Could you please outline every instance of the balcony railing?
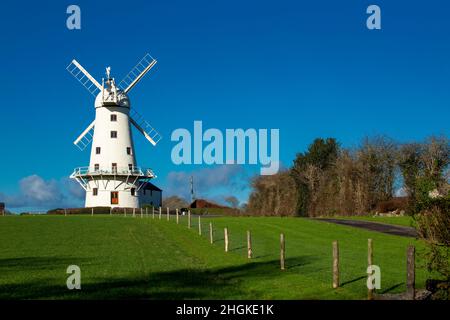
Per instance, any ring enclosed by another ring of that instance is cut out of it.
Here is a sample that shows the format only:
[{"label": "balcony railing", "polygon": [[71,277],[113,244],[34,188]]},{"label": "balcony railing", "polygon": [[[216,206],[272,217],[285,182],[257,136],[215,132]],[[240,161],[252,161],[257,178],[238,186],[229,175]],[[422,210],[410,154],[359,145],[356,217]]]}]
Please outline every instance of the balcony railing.
[{"label": "balcony railing", "polygon": [[156,177],[151,169],[149,168],[131,167],[133,168],[125,167],[95,167],[89,166],[91,167],[81,167],[75,168],[73,173],[72,173],[71,177],[90,176],[108,175],[129,176],[139,176],[148,178],[152,178]]}]

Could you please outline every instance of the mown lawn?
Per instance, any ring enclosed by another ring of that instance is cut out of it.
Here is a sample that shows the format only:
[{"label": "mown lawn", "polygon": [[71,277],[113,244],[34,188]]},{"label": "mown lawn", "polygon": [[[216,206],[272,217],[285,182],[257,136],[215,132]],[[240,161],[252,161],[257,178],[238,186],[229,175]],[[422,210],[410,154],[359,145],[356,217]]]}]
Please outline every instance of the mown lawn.
[{"label": "mown lawn", "polygon": [[[381,292],[399,292],[405,289],[406,267],[406,246],[414,243],[419,251],[418,262],[424,245],[413,239],[393,236],[323,222],[297,218],[228,218],[202,218],[203,236],[198,235],[197,217],[193,219],[192,229],[187,229],[187,217],[182,217],[178,226],[173,216],[170,221],[149,218],[113,216],[22,216],[22,217],[0,217],[0,299],[116,299],[121,298],[166,299],[362,299],[366,298],[365,275],[367,256],[367,238],[374,239],[374,262],[382,268]],[[341,258],[341,287],[335,291],[331,287],[331,242],[339,239]],[[68,290],[66,286],[66,268],[70,265],[78,265],[81,269],[81,290]],[[279,271],[279,236],[282,231],[286,236],[286,271]],[[254,258],[250,262],[246,257],[246,229],[252,230]],[[223,229],[226,225],[230,230],[230,252],[224,253]],[[212,246],[208,239],[208,222],[214,223],[215,241]],[[423,287],[426,274],[422,268],[417,269],[417,285]]]},{"label": "mown lawn", "polygon": [[375,222],[387,224],[403,226],[410,227],[414,227],[414,219],[410,216],[387,217],[371,216],[336,216],[335,219],[356,220]]}]

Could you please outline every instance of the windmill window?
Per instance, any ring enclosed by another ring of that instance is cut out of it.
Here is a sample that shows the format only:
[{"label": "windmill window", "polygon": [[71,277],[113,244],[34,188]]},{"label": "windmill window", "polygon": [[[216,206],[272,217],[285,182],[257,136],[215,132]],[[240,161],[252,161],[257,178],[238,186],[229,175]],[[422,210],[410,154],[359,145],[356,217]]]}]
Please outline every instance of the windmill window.
[{"label": "windmill window", "polygon": [[99,171],[99,164],[94,164],[94,171]]},{"label": "windmill window", "polygon": [[131,191],[131,195],[134,196],[135,196],[136,190],[135,188],[131,188],[130,191]]},{"label": "windmill window", "polygon": [[112,171],[113,173],[117,173],[117,163],[112,163]]},{"label": "windmill window", "polygon": [[117,120],[117,115],[115,114],[111,114],[111,118],[110,118],[112,122],[116,122]]},{"label": "windmill window", "polygon": [[111,138],[117,138],[117,131],[111,131]]},{"label": "windmill window", "polygon": [[101,148],[100,147],[96,147],[96,154],[100,154],[101,152]]},{"label": "windmill window", "polygon": [[128,164],[129,171],[133,171],[133,165],[132,164]]},{"label": "windmill window", "polygon": [[131,155],[131,147],[127,147],[127,155]]},{"label": "windmill window", "polygon": [[98,188],[93,188],[93,196],[97,196],[98,194]]}]

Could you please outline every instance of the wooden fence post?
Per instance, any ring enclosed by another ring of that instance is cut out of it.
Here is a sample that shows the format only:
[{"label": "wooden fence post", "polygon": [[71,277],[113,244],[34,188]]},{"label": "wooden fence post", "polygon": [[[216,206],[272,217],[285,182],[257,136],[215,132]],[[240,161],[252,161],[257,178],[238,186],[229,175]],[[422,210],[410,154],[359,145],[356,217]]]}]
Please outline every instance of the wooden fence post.
[{"label": "wooden fence post", "polygon": [[110,215],[112,215],[112,207],[110,207]]},{"label": "wooden fence post", "polygon": [[124,217],[126,217],[126,208],[124,208]]},{"label": "wooden fence post", "polygon": [[411,300],[415,300],[415,248],[413,245],[409,245],[407,251],[407,272],[406,291],[406,295],[407,299]]},{"label": "wooden fence post", "polygon": [[[368,266],[374,265],[373,264],[373,243],[372,239],[368,239]],[[368,288],[368,300],[372,300],[373,299],[373,295],[374,289],[372,289]]]},{"label": "wooden fence post", "polygon": [[332,283],[333,288],[338,288],[339,286],[339,252],[338,241],[333,241],[332,246],[333,244],[333,285]]},{"label": "wooden fence post", "polygon": [[250,230],[247,230],[247,255],[248,259],[251,259],[253,254],[252,249],[252,245],[251,234]]},{"label": "wooden fence post", "polygon": [[188,227],[190,230],[191,226],[191,214],[189,209],[188,211]]},{"label": "wooden fence post", "polygon": [[176,210],[176,223],[179,224],[179,212],[177,207]]},{"label": "wooden fence post", "polygon": [[155,209],[156,208],[152,207],[152,219],[156,218],[155,217]]},{"label": "wooden fence post", "polygon": [[95,215],[94,214],[94,208],[91,208],[91,216]]},{"label": "wooden fence post", "polygon": [[143,208],[140,209],[141,213],[141,218],[143,218]]},{"label": "wooden fence post", "polygon": [[229,246],[228,230],[228,229],[226,226],[224,229],[224,236],[225,248],[225,252],[228,252]]},{"label": "wooden fence post", "polygon": [[280,268],[281,270],[285,270],[285,237],[283,233],[281,233],[280,236]]},{"label": "wooden fence post", "polygon": [[201,237],[202,234],[201,221],[201,217],[199,214],[198,221],[198,232]]},{"label": "wooden fence post", "polygon": [[68,210],[64,209],[64,215],[67,216],[67,211]]},{"label": "wooden fence post", "polygon": [[159,207],[159,220],[161,220],[162,214],[162,207]]},{"label": "wooden fence post", "polygon": [[168,206],[167,208],[167,221],[171,220],[170,219],[170,210]]},{"label": "wooden fence post", "polygon": [[146,214],[146,218],[148,218],[148,207],[145,208]]},{"label": "wooden fence post", "polygon": [[135,214],[135,208],[133,208],[133,217],[137,216]]},{"label": "wooden fence post", "polygon": [[211,221],[209,224],[209,232],[210,238],[210,242],[212,245],[214,241],[213,236],[213,229]]}]

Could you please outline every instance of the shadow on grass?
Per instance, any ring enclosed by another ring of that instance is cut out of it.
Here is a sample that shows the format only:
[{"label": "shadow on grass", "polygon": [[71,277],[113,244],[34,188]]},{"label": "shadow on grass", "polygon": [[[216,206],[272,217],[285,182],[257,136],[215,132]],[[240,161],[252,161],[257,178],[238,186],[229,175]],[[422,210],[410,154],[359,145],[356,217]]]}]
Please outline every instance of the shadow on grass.
[{"label": "shadow on grass", "polygon": [[390,292],[403,285],[405,283],[403,282],[396,284],[392,286],[381,292],[381,294],[385,294]]},{"label": "shadow on grass", "polygon": [[34,271],[39,270],[58,269],[62,268],[65,270],[70,265],[75,264],[88,263],[93,261],[92,259],[84,258],[76,258],[68,256],[66,257],[58,257],[51,256],[47,257],[28,257],[14,258],[0,259],[0,275],[9,272],[17,272],[18,270],[23,271]]},{"label": "shadow on grass", "polygon": [[340,286],[344,286],[350,284],[364,279],[365,281],[367,278],[367,276],[361,276],[356,278],[342,283]]},{"label": "shadow on grass", "polygon": [[[170,299],[224,299],[232,297],[249,298],[249,292],[244,289],[244,285],[248,287],[248,282],[253,282],[257,288],[257,281],[288,275],[290,271],[280,272],[278,259],[261,262],[250,262],[242,265],[213,269],[183,269],[167,272],[157,272],[151,273],[146,276],[131,276],[123,278],[85,278],[81,277],[81,290],[68,290],[66,286],[67,275],[58,273],[58,277],[27,280],[21,283],[3,283],[0,287],[0,299]],[[59,259],[23,258],[23,260],[9,262],[10,267],[22,268],[22,263],[26,262],[28,269],[38,268],[55,269],[61,269],[57,266],[68,265],[66,259]],[[296,266],[312,263],[311,256],[286,258],[286,266],[290,269]],[[252,290],[251,294],[253,299],[261,298]],[[0,273],[5,264],[0,259]]]},{"label": "shadow on grass", "polygon": [[273,256],[273,254],[266,254],[262,255],[254,256],[254,259],[260,259],[265,258],[271,256]]},{"label": "shadow on grass", "polygon": [[230,252],[233,251],[237,251],[242,249],[246,249],[248,247],[244,246],[240,246],[238,247],[234,247],[229,250]]},{"label": "shadow on grass", "polygon": [[[290,270],[296,268],[304,266],[308,264],[317,259],[317,257],[312,255],[307,255],[309,256],[304,256],[300,259],[295,258],[286,260],[286,269]],[[279,260],[275,260],[277,261],[277,265],[279,266],[280,262]]]}]

